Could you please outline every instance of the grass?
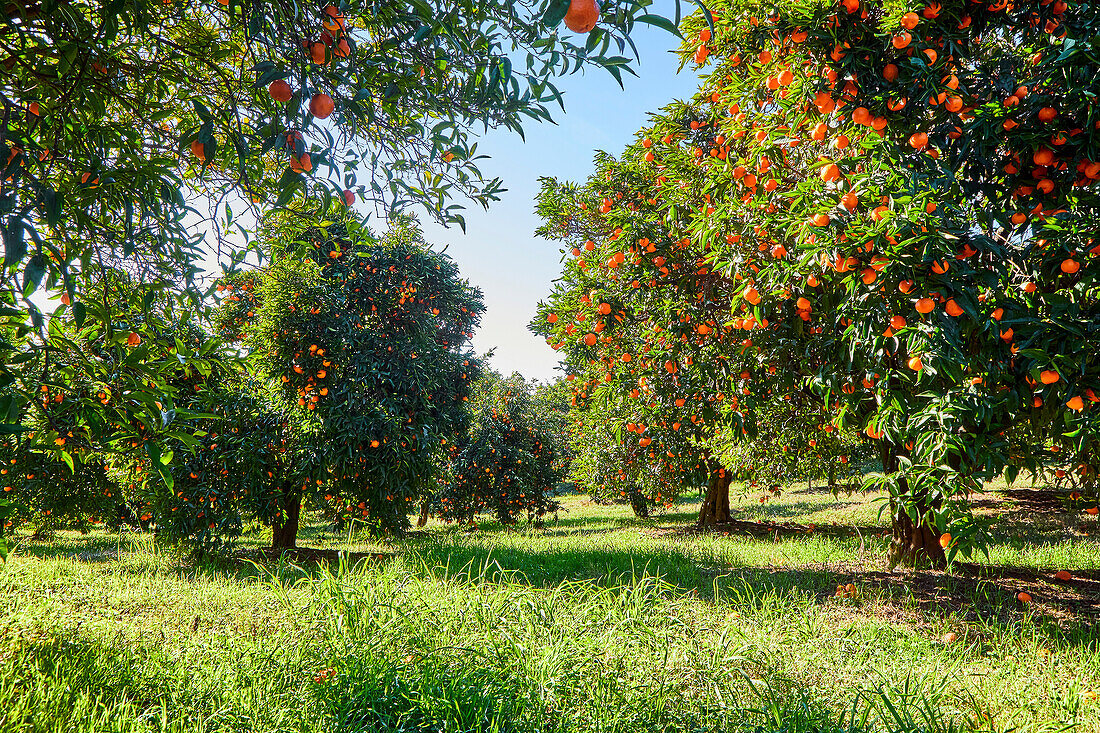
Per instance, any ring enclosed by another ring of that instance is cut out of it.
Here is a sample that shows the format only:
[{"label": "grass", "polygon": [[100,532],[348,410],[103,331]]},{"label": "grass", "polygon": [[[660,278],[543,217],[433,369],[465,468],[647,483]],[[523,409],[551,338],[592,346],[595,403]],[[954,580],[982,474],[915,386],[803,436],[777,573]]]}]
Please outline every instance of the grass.
[{"label": "grass", "polygon": [[[1100,546],[1075,512],[1025,494],[990,494],[981,511],[1001,514],[1001,531],[983,569],[960,573],[885,573],[883,529],[873,497],[792,490],[761,505],[755,493],[737,500],[741,519],[818,525],[815,534],[747,536],[687,533],[698,500],[687,498],[653,521],[636,520],[625,507],[599,507],[583,497],[569,497],[557,521],[509,530],[486,522],[475,532],[437,525],[385,546],[311,524],[302,544],[389,553],[389,559],[339,567],[239,562],[193,565],[141,534],[58,535],[49,543],[22,542],[0,577],[0,731],[601,731],[822,731],[1100,731],[1100,647],[1092,609],[1100,604]],[[1086,578],[1062,588],[1047,577],[1064,567]],[[852,581],[859,590],[854,600],[834,597],[836,585]],[[1017,586],[1036,596],[1029,606],[1015,600]]]}]

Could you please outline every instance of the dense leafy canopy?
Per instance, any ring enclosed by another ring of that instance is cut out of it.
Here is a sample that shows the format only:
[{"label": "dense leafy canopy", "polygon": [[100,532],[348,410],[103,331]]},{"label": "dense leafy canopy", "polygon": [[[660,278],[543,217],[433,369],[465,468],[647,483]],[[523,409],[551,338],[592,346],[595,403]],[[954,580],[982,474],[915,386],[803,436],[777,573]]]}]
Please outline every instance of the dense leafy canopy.
[{"label": "dense leafy canopy", "polygon": [[694,99],[666,107],[618,160],[605,156],[584,188],[548,181],[539,207],[548,220],[544,233],[568,240],[574,256],[536,326],[554,347],[566,349],[570,369],[586,375],[577,396],[628,404],[646,426],[661,425],[648,456],[676,455],[684,433],[665,427],[693,425],[691,440],[703,450],[719,435],[752,434],[761,406],[777,399],[812,396],[831,412],[833,425],[860,430],[878,449],[885,470],[873,479],[893,496],[896,561],[934,560],[981,545],[982,527],[968,511],[968,495],[1002,471],[1011,479],[1022,469],[1073,473],[1095,492],[1097,472],[1096,391],[1100,390],[1098,248],[1096,232],[1097,118],[1085,90],[1098,71],[1087,48],[1100,20],[1091,4],[939,2],[917,7],[808,0],[773,7],[749,2],[715,3],[713,18],[689,18],[684,59],[712,68]]},{"label": "dense leafy canopy", "polygon": [[525,514],[529,520],[537,520],[560,507],[552,497],[568,466],[569,449],[565,442],[566,402],[562,391],[552,385],[537,385],[526,382],[518,373],[506,378],[487,369],[475,385],[469,406],[469,429],[447,448],[446,471],[432,500],[432,507],[441,518],[450,521],[471,521],[478,513],[492,513],[501,523],[511,524]]},{"label": "dense leafy canopy", "polygon": [[269,228],[268,244],[276,261],[268,269],[235,277],[224,283],[219,325],[223,335],[241,337],[261,375],[277,384],[280,403],[301,416],[308,454],[300,457],[292,471],[281,474],[288,494],[307,495],[389,532],[405,527],[412,501],[430,492],[442,450],[466,430],[468,394],[480,367],[468,344],[483,310],[480,291],[461,278],[452,259],[428,247],[412,220],[392,219],[389,233],[378,239],[358,221],[347,215],[300,231],[281,218]]}]

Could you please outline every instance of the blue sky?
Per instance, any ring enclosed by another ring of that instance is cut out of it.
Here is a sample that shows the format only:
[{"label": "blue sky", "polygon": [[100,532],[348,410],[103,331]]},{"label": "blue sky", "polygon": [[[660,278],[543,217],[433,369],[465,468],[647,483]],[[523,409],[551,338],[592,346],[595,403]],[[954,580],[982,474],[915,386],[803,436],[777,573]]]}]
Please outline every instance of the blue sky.
[{"label": "blue sky", "polygon": [[595,69],[561,79],[557,84],[565,99],[565,113],[555,106],[557,125],[531,123],[525,126],[526,142],[513,133],[491,132],[481,138],[478,150],[492,157],[480,167],[487,176],[500,176],[507,190],[488,212],[472,205],[466,212],[467,232],[424,221],[425,238],[455,258],[463,275],[485,291],[486,314],[472,342],[479,353],[495,347],[494,367],[506,374],[516,370],[528,378],[553,379],[558,361],[556,352],[526,329],[540,298],[547,296],[562,267],[559,245],[535,237],[534,232],[540,223],[533,210],[540,175],[581,181],[591,173],[594,152],[599,148],[617,155],[648,120],[648,115],[672,100],[691,96],[697,88],[697,76],[690,67],[677,75],[678,60],[671,52],[679,40],[663,30],[642,26],[634,39],[642,58],[634,67],[639,76],[624,75],[624,91],[606,71]]}]

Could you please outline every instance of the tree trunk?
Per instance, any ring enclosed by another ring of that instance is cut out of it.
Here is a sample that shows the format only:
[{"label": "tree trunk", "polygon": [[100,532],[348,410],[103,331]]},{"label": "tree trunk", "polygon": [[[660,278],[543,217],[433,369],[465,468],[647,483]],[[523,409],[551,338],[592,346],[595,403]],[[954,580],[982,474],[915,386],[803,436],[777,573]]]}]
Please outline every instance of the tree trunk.
[{"label": "tree trunk", "polygon": [[[938,508],[934,503],[929,503],[925,496],[918,496],[915,501],[919,520],[915,521],[898,502],[891,500],[892,520],[892,537],[889,555],[889,565],[891,569],[899,565],[906,567],[915,567],[927,565],[939,568],[946,566],[946,557],[944,549],[939,545],[939,533],[935,527],[927,524],[931,509]],[[884,473],[897,473],[899,466],[897,447],[883,440],[880,447]],[[899,478],[899,489],[904,493],[908,488],[906,478]]]},{"label": "tree trunk", "polygon": [[890,554],[890,566],[916,567],[926,564],[940,569],[946,565],[946,557],[944,549],[939,545],[939,534],[935,527],[931,527],[925,524],[928,506],[922,502],[918,504],[922,519],[916,523],[901,507],[895,507],[893,513],[893,527]]},{"label": "tree trunk", "polygon": [[731,515],[729,500],[729,489],[733,476],[722,468],[712,472],[700,510],[697,528],[702,529],[730,521]]},{"label": "tree trunk", "polygon": [[630,490],[629,498],[633,511],[636,517],[645,519],[649,517],[648,505],[646,497],[637,488]]},{"label": "tree trunk", "polygon": [[272,538],[272,549],[278,551],[295,548],[298,530],[301,504],[301,494],[294,491],[285,493],[281,502],[282,506],[281,516],[272,522],[273,533]]},{"label": "tree trunk", "polygon": [[424,498],[417,522],[417,527],[424,527],[428,521],[429,513],[429,500]]}]

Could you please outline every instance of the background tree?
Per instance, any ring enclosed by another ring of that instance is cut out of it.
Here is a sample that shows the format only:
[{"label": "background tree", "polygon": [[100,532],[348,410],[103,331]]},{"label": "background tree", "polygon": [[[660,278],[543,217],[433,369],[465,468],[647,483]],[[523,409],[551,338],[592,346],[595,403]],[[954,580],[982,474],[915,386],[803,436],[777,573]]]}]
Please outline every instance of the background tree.
[{"label": "background tree", "polygon": [[532,385],[517,373],[507,378],[493,371],[483,371],[469,405],[469,429],[448,449],[446,474],[432,503],[437,514],[444,520],[470,522],[479,513],[491,513],[503,524],[513,524],[525,513],[529,521],[537,521],[560,506],[553,497],[568,468],[568,454],[564,438],[564,415],[560,399],[548,387]]},{"label": "background tree", "polygon": [[274,547],[293,547],[302,497],[325,502],[385,533],[404,530],[413,501],[431,491],[442,449],[465,429],[464,407],[478,367],[468,344],[483,309],[480,291],[461,278],[452,259],[429,248],[413,221],[394,218],[388,234],[378,239],[349,214],[340,221],[324,221],[303,231],[284,219],[275,221],[266,234],[273,261],[271,268],[226,282],[218,326],[223,334],[240,336],[260,374],[275,382],[284,408],[298,416],[301,450],[295,470],[280,477],[281,524],[276,526]]},{"label": "background tree", "polygon": [[812,487],[814,481],[822,481],[835,490],[850,486],[850,478],[861,478],[864,471],[878,460],[868,444],[854,431],[837,428],[831,424],[831,416],[822,410],[820,401],[801,394],[795,394],[760,405],[757,414],[758,429],[756,439],[731,442],[727,450],[727,459],[735,479],[763,489],[788,486],[802,480]]},{"label": "background tree", "polygon": [[646,455],[647,446],[640,445],[641,441],[625,440],[624,427],[628,421],[613,411],[613,406],[608,403],[589,402],[583,409],[576,408],[572,415],[570,434],[573,456],[569,475],[576,485],[598,503],[625,503],[630,505],[637,517],[648,517],[654,508],[669,507],[684,488],[685,477],[666,463],[653,464]]}]

